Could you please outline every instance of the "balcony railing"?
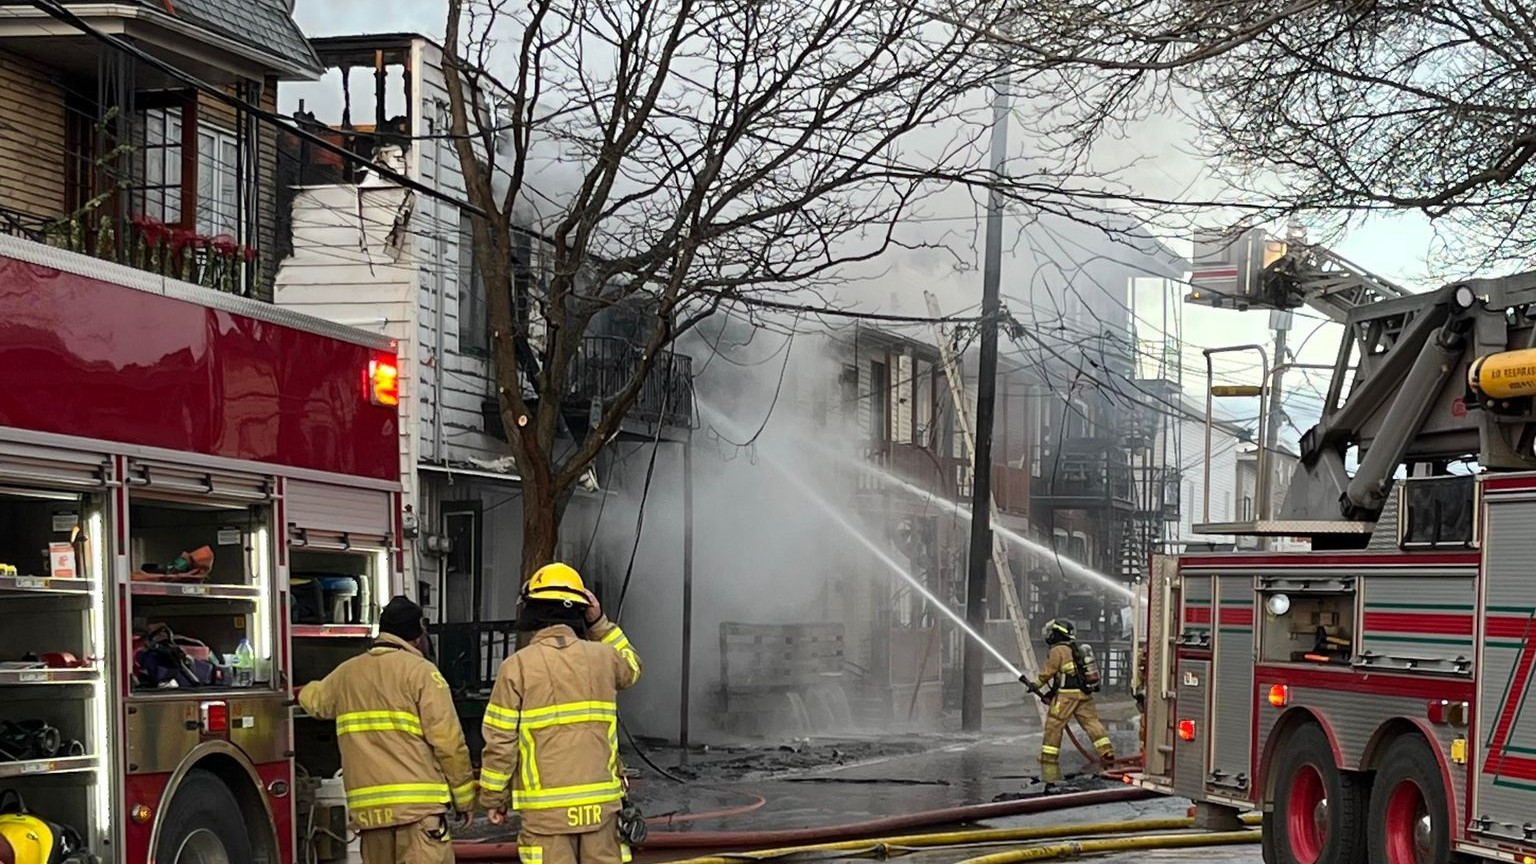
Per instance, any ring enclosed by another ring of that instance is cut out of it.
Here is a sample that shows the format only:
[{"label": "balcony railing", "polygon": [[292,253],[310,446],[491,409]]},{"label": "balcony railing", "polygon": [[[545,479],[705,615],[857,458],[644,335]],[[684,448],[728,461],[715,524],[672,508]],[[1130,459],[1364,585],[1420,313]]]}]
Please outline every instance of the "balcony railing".
[{"label": "balcony railing", "polygon": [[[566,397],[567,410],[577,413],[588,412],[593,401],[607,403],[619,394],[638,372],[641,349],[629,340],[617,337],[589,336],[583,339],[569,378],[570,384]],[[672,352],[662,352],[645,377],[638,395],[627,416],[631,420],[677,427],[686,427],[692,424],[694,406],[690,357]]]},{"label": "balcony railing", "polygon": [[1036,480],[1035,496],[1044,499],[1069,499],[1083,503],[1100,502],[1111,504],[1132,505],[1136,502],[1131,467],[1120,460],[1122,455],[1111,451],[1098,453],[1068,452],[1055,455],[1047,453],[1042,460],[1043,476]]}]

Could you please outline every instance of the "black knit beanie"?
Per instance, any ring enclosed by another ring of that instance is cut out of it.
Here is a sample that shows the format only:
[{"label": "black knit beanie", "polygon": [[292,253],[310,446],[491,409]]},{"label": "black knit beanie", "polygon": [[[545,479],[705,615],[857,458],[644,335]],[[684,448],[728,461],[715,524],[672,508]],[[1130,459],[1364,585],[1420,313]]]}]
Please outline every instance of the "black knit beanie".
[{"label": "black knit beanie", "polygon": [[381,612],[379,626],[381,633],[388,633],[408,642],[413,642],[422,637],[424,612],[420,606],[402,595],[393,598]]}]

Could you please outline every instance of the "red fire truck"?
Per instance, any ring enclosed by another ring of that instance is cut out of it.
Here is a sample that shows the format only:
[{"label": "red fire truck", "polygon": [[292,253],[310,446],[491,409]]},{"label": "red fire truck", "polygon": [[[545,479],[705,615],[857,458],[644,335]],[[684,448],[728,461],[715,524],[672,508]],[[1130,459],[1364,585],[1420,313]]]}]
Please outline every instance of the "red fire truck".
[{"label": "red fire truck", "polygon": [[[1197,525],[1207,535],[1308,536],[1311,553],[1212,553],[1163,556],[1152,561],[1146,643],[1145,771],[1136,782],[1205,804],[1208,812],[1254,808],[1264,811],[1263,854],[1267,864],[1442,864],[1462,857],[1536,864],[1536,472],[1536,350],[1536,273],[1453,284],[1434,292],[1412,295],[1313,246],[1247,235],[1198,252],[1194,300],[1283,310],[1309,304],[1345,326],[1320,422],[1301,437],[1299,465],[1277,513],[1261,487],[1252,521]],[[1263,357],[1269,395],[1279,377]]]},{"label": "red fire truck", "polygon": [[[400,572],[398,397],[394,351],[388,340],[255,302],[18,239],[0,237],[0,677],[0,789],[15,789],[34,813],[78,829],[91,853],[109,862],[293,862],[300,776],[333,773],[336,756],[328,731],[289,717],[292,688],[359,650]],[[181,671],[143,665],[153,656],[185,658]]]}]

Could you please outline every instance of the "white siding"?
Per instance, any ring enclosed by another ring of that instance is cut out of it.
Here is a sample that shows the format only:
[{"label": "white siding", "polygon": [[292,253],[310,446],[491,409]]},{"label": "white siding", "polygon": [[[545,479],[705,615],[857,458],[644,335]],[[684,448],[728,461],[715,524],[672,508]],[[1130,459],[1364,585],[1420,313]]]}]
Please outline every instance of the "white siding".
[{"label": "white siding", "polygon": [[[1203,413],[1203,406],[1194,407],[1185,399],[1185,415],[1178,423],[1180,466],[1186,495],[1182,502],[1177,540],[1182,543],[1233,543],[1233,537],[1196,534],[1192,526],[1206,521],[1215,522],[1232,521],[1237,517],[1238,471],[1237,466],[1240,443],[1236,436],[1221,426],[1212,427],[1208,481],[1205,467],[1205,424],[1197,418]],[[1205,493],[1207,482],[1210,488],[1209,520],[1205,513]]]},{"label": "white siding", "polygon": [[[396,187],[321,186],[302,189],[296,195],[292,212],[293,254],[280,265],[274,281],[274,303],[332,321],[382,333],[396,340],[400,379],[400,426],[403,433],[412,428],[422,395],[422,380],[417,367],[413,305],[416,288],[410,264],[412,254],[412,195]],[[415,490],[416,438],[402,433],[400,442],[402,482],[405,502],[411,500]]]}]

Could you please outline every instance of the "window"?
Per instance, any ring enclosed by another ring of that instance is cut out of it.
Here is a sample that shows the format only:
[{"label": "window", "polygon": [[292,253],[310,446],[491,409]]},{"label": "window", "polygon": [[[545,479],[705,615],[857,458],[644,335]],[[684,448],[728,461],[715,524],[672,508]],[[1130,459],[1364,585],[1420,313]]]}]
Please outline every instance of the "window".
[{"label": "window", "polygon": [[933,405],[933,366],[928,361],[916,360],[914,379],[914,414],[916,441],[920,446],[928,446],[932,443],[934,434],[933,425],[934,416]]},{"label": "window", "polygon": [[234,136],[223,131],[202,126],[198,133],[198,204],[196,230],[204,236],[229,236],[240,242],[244,239],[240,221],[239,181],[241,162],[238,142]]},{"label": "window", "polygon": [[489,332],[486,291],[483,276],[474,252],[474,236],[472,218],[468,213],[462,213],[460,219],[458,285],[458,344],[461,353],[487,353],[489,346]]},{"label": "window", "polygon": [[880,443],[887,441],[889,432],[888,415],[890,392],[888,368],[884,362],[873,361],[870,368],[871,377],[868,397],[870,401],[870,435],[873,441]]},{"label": "window", "polygon": [[[157,108],[142,111],[133,126],[132,135],[136,152],[134,157],[138,178],[133,195],[135,212],[172,225],[183,224],[182,193],[186,179],[183,175],[183,116],[181,108]],[[196,167],[197,207],[193,228],[201,235],[210,237],[224,235],[242,243],[245,239],[240,217],[241,161],[239,142],[232,133],[199,123]]]},{"label": "window", "polygon": [[131,133],[137,150],[134,159],[140,181],[133,193],[134,209],[139,213],[169,224],[181,223],[182,147],[182,121],[180,109],[156,109],[143,112]]}]

